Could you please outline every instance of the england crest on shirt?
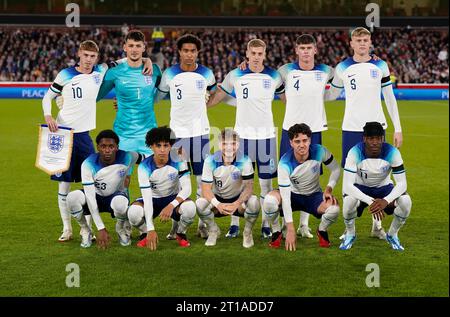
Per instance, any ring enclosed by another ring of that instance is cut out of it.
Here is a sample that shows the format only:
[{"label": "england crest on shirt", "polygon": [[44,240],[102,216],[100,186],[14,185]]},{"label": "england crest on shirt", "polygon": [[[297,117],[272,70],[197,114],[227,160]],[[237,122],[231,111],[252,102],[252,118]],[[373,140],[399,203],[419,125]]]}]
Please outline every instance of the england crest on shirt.
[{"label": "england crest on shirt", "polygon": [[101,83],[100,75],[99,74],[95,74],[93,75],[93,79],[95,83],[95,84],[100,85]]},{"label": "england crest on shirt", "polygon": [[374,69],[372,69],[371,68],[370,73],[371,78],[376,79],[378,78],[378,70]]},{"label": "england crest on shirt", "polygon": [[125,176],[126,172],[125,170],[119,170],[118,174],[120,178],[123,178]]},{"label": "england crest on shirt", "polygon": [[168,174],[168,179],[172,181],[173,181],[177,178],[178,174],[177,172],[173,173]]},{"label": "england crest on shirt", "polygon": [[204,89],[205,82],[203,81],[205,80],[196,80],[196,85],[197,89],[201,91],[202,90]]},{"label": "england crest on shirt", "polygon": [[316,81],[322,81],[322,76],[321,72],[315,72],[315,77]]},{"label": "england crest on shirt", "polygon": [[271,87],[271,80],[269,79],[263,79],[263,88],[266,89],[270,89]]},{"label": "england crest on shirt", "polygon": [[63,147],[64,143],[64,135],[50,134],[48,136],[48,143],[47,141],[48,149],[53,153],[57,153],[61,151]]},{"label": "england crest on shirt", "polygon": [[153,83],[153,81],[152,76],[144,76],[144,80],[147,85],[152,85]]},{"label": "england crest on shirt", "polygon": [[239,180],[241,178],[241,174],[240,171],[236,171],[232,172],[231,176],[233,180]]}]

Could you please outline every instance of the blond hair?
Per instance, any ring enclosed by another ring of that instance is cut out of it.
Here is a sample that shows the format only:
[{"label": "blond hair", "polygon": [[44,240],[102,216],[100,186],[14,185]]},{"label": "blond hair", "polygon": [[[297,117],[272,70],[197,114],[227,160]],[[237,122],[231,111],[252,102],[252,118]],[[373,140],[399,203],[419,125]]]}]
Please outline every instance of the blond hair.
[{"label": "blond hair", "polygon": [[97,44],[93,41],[91,40],[87,40],[80,43],[79,50],[83,50],[95,52],[99,53],[99,48]]},{"label": "blond hair", "polygon": [[259,39],[253,39],[249,41],[247,45],[247,49],[249,49],[255,47],[264,47],[262,48],[266,49],[266,45],[265,42]]},{"label": "blond hair", "polygon": [[221,141],[229,141],[231,140],[239,142],[239,137],[238,133],[231,128],[226,128],[221,131],[220,138]]},{"label": "blond hair", "polygon": [[371,36],[371,32],[367,29],[363,27],[356,27],[351,33],[351,38],[356,37],[362,36],[366,35]]}]

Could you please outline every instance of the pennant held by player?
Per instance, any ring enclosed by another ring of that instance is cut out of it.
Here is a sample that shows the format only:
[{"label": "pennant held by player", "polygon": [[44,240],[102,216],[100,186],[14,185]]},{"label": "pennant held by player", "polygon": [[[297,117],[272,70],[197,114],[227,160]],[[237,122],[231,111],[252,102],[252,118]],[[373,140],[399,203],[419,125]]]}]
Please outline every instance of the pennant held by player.
[{"label": "pennant held by player", "polygon": [[50,175],[58,174],[66,171],[69,169],[71,158],[73,143],[73,129],[66,127],[59,126],[56,132],[51,132],[46,124],[42,124],[39,128],[39,133],[38,146],[35,166]]}]

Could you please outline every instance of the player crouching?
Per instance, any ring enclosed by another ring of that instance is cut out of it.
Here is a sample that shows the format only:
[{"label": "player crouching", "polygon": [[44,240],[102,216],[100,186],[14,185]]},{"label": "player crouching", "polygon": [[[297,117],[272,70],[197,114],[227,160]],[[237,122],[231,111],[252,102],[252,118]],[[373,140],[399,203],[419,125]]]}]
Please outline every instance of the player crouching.
[{"label": "player crouching", "polygon": [[[287,251],[296,251],[296,234],[293,222],[292,211],[303,210],[321,220],[317,233],[320,247],[329,247],[330,243],[327,230],[330,225],[335,222],[339,214],[339,206],[336,199],[331,193],[339,178],[340,168],[333,156],[325,147],[319,144],[311,144],[311,130],[307,124],[294,124],[288,131],[291,149],[281,157],[278,167],[278,180],[280,189],[270,192],[265,198],[263,210],[272,223],[274,230],[270,247],[277,248],[281,246],[282,235],[278,221],[279,214],[283,215],[287,229],[285,245]],[[319,179],[321,162],[331,170],[328,185],[323,193],[320,187]]]},{"label": "player crouching", "polygon": [[252,230],[259,214],[260,206],[258,199],[253,193],[253,182],[254,172],[251,160],[240,152],[238,152],[239,146],[239,136],[233,129],[224,129],[221,133],[219,143],[219,151],[208,157],[205,161],[202,174],[202,197],[196,201],[198,215],[208,227],[208,236],[205,246],[214,246],[220,233],[219,229],[214,220],[215,217],[221,217],[229,215],[233,215],[245,218],[246,222],[243,234],[243,246],[248,249],[254,245]]},{"label": "player crouching", "polygon": [[150,130],[146,135],[146,145],[151,148],[154,154],[145,159],[139,166],[138,173],[139,185],[141,189],[142,198],[138,198],[128,209],[128,217],[131,224],[142,232],[147,232],[147,236],[137,243],[137,247],[147,247],[151,250],[156,250],[158,242],[158,237],[153,222],[153,218],[159,216],[162,222],[166,222],[171,218],[179,223],[176,234],[176,239],[181,247],[189,247],[190,243],[187,238],[186,233],[187,229],[193,222],[196,212],[195,203],[187,198],[191,195],[191,188],[190,173],[186,162],[181,159],[178,154],[172,151],[172,146],[175,142],[175,136],[170,128],[166,127],[158,127]]},{"label": "player crouching", "polygon": [[85,216],[90,214],[98,230],[97,245],[101,248],[107,248],[110,242],[110,238],[108,233],[100,216],[99,212],[108,212],[117,219],[116,230],[119,236],[119,241],[122,246],[128,246],[131,242],[131,227],[126,216],[129,202],[126,189],[129,184],[129,176],[131,173],[132,167],[135,163],[139,163],[140,155],[134,152],[123,151],[118,149],[119,139],[116,133],[111,130],[104,130],[99,133],[96,139],[98,153],[92,154],[82,163],[81,170],[81,177],[83,186],[83,190],[78,190],[70,192],[67,197],[67,203],[72,216],[77,220],[81,228],[81,247],[86,248],[90,247],[92,243],[92,233]]},{"label": "player crouching", "polygon": [[[345,163],[343,184],[344,190],[343,211],[346,233],[340,246],[340,250],[347,250],[351,248],[356,238],[355,219],[361,215],[365,207],[369,206],[370,213],[378,220],[382,220],[385,214],[394,215],[389,231],[386,235],[386,239],[394,250],[403,251],[404,247],[401,244],[397,234],[408,218],[411,210],[412,202],[406,191],[407,187],[406,175],[401,154],[399,150],[393,146],[384,142],[384,133],[383,126],[378,122],[367,122],[364,127],[363,141],[352,147],[347,156]],[[395,187],[391,179],[391,171],[395,182]]]}]

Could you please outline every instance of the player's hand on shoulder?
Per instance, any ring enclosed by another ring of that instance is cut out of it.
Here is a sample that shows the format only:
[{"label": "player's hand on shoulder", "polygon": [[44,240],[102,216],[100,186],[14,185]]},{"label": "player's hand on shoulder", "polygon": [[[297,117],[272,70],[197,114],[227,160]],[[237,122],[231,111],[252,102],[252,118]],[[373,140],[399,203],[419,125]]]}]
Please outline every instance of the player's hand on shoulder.
[{"label": "player's hand on shoulder", "polygon": [[155,230],[151,230],[153,231],[148,231],[147,236],[147,245],[146,243],[147,248],[148,248],[153,251],[156,250],[158,242],[158,236]]},{"label": "player's hand on shoulder", "polygon": [[239,64],[238,68],[243,71],[245,71],[247,68],[247,62],[245,60],[240,64]]},{"label": "player's hand on shoulder", "polygon": [[56,132],[58,129],[58,125],[51,115],[48,115],[44,116],[46,124],[47,124],[50,131],[52,132]]},{"label": "player's hand on shoulder", "polygon": [[150,58],[143,58],[144,66],[143,71],[142,73],[147,76],[151,76],[153,73],[153,66],[152,62]]},{"label": "player's hand on shoulder", "polygon": [[107,249],[110,245],[111,238],[109,234],[106,229],[106,228],[103,229],[98,231],[96,243],[97,243],[97,247],[101,249]]}]

